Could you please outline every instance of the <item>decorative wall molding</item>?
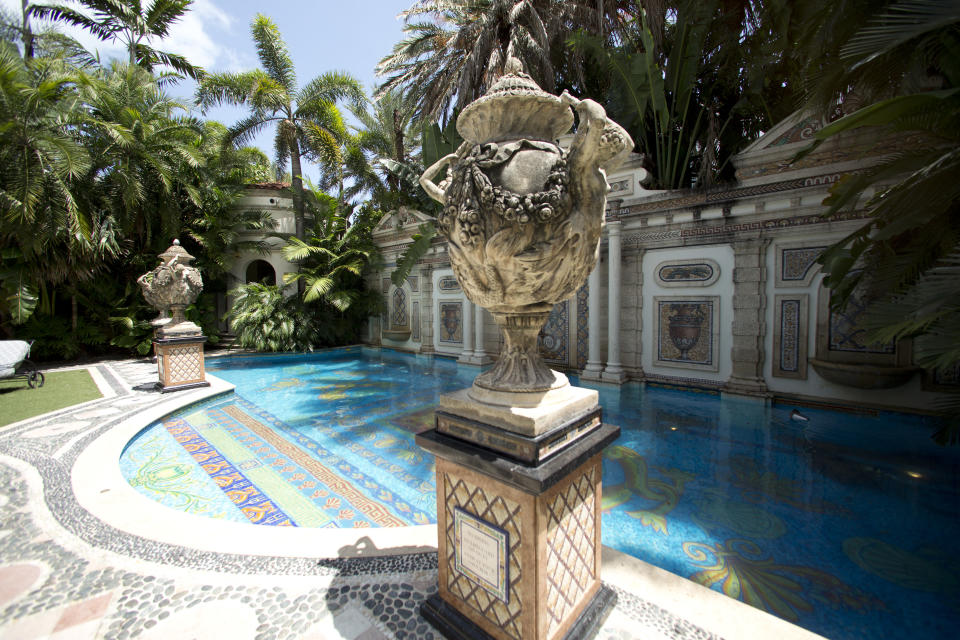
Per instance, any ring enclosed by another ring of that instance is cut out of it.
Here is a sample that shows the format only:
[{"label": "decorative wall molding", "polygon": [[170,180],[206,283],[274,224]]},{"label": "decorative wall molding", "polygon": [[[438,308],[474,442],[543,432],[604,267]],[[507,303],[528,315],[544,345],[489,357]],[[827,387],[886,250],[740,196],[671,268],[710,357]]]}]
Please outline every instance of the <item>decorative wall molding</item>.
[{"label": "decorative wall molding", "polygon": [[720,275],[720,268],[717,262],[709,258],[692,258],[694,259],[665,261],[658,264],[654,271],[656,281],[660,286],[669,288],[680,287],[707,287],[716,282]]},{"label": "decorative wall molding", "polygon": [[831,184],[840,179],[846,173],[831,172],[821,175],[743,187],[736,187],[722,186],[714,189],[697,192],[688,192],[673,198],[667,198],[634,204],[624,208],[624,214],[633,214],[646,212],[684,209],[716,203],[721,203],[755,196],[794,190],[812,186]]},{"label": "decorative wall molding", "polygon": [[809,309],[809,294],[776,294],[774,304],[775,319],[774,324],[773,363],[772,375],[777,377],[792,378],[804,380],[807,378],[807,357]]}]

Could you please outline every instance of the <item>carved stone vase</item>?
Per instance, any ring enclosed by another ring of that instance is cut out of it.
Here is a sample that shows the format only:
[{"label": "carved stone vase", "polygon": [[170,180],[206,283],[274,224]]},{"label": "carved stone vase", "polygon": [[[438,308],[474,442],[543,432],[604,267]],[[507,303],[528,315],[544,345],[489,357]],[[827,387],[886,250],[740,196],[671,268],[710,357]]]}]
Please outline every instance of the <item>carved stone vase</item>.
[{"label": "carved stone vase", "polygon": [[[537,336],[554,305],[574,295],[597,263],[607,187],[605,172],[617,167],[634,146],[625,130],[607,118],[602,106],[590,100],[579,100],[566,93],[559,97],[543,92],[512,58],[505,73],[487,93],[462,111],[456,126],[465,140],[461,147],[429,168],[420,179],[427,193],[444,206],[436,225],[448,240],[451,265],[468,299],[490,310],[504,335],[504,349],[493,367],[475,379],[470,396],[488,403],[508,405],[518,402],[517,394],[545,394],[570,386],[565,376],[547,367],[537,349]],[[579,126],[569,150],[563,150],[554,142],[574,125],[574,110],[579,114]],[[438,185],[432,181],[444,167],[447,175]]]},{"label": "carved stone vase", "polygon": [[205,380],[203,345],[207,339],[196,324],[184,318],[184,309],[196,300],[203,288],[203,283],[199,270],[190,264],[194,258],[175,241],[160,257],[161,265],[139,277],[137,281],[147,302],[159,311],[159,316],[152,323],[155,328],[154,349],[157,360],[159,380],[156,386],[164,392],[209,385]]},{"label": "carved stone vase", "polygon": [[[574,295],[597,263],[607,189],[605,171],[616,167],[633,146],[629,137],[595,102],[544,93],[513,59],[488,93],[464,109],[456,124],[465,141],[458,150],[432,165],[420,179],[427,193],[444,205],[436,224],[447,240],[451,266],[468,299],[490,311],[503,332],[504,344],[494,366],[476,378],[471,388],[442,395],[437,404],[436,428],[418,433],[417,443],[437,456],[438,591],[421,606],[422,615],[446,637],[506,640],[570,640],[592,636],[616,597],[600,580],[601,451],[619,435],[619,427],[603,423],[597,390],[572,387],[565,376],[550,369],[540,357],[537,338],[554,305]],[[568,151],[554,142],[574,124],[574,110],[579,116],[577,132]],[[446,175],[438,184],[432,180],[445,167]]]},{"label": "carved stone vase", "polygon": [[202,331],[197,325],[186,320],[183,313],[185,308],[194,302],[202,291],[203,285],[202,278],[198,269],[190,264],[195,258],[181,247],[178,240],[174,240],[172,244],[164,253],[160,254],[161,264],[138,278],[137,282],[147,302],[160,312],[153,324],[159,327],[157,335],[164,336],[198,334]]}]

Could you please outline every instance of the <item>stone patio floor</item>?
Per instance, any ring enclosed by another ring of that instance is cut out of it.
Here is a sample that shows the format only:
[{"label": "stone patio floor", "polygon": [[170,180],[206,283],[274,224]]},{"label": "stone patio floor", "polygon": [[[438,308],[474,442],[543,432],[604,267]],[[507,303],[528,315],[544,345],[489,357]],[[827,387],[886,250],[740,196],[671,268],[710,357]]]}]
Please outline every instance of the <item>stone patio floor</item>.
[{"label": "stone patio floor", "polygon": [[[88,367],[106,397],[0,428],[0,637],[11,640],[108,638],[181,639],[428,639],[441,637],[417,614],[420,603],[437,590],[436,526],[363,531],[273,528],[222,522],[169,510],[137,494],[119,475],[118,457],[124,443],[142,427],[178,407],[232,388],[211,376],[213,387],[162,395],[151,389],[157,370],[149,360],[102,362]],[[616,592],[619,600],[597,637],[603,639],[814,638],[819,637],[749,606],[613,550],[604,547],[602,579]]]}]

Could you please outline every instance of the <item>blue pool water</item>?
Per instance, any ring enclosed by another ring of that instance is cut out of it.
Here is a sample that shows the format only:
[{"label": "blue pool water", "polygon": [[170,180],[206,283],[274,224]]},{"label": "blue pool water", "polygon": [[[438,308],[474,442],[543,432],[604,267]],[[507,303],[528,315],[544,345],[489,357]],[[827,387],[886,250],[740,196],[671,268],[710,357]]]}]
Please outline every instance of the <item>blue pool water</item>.
[{"label": "blue pool water", "polygon": [[[950,638],[960,621],[960,560],[957,553],[960,529],[960,450],[939,448],[928,439],[932,426],[925,418],[892,413],[869,415],[802,408],[810,422],[791,421],[791,407],[634,384],[622,387],[598,386],[605,421],[622,427],[622,436],[604,452],[603,543],[831,638]],[[236,394],[187,408],[146,429],[126,448],[120,463],[125,475],[139,491],[171,507],[213,517],[278,526],[394,526],[435,522],[433,458],[414,445],[413,434],[432,425],[432,410],[440,394],[468,386],[478,371],[445,359],[353,348],[305,356],[234,356],[208,360],[208,370],[236,385]]]}]

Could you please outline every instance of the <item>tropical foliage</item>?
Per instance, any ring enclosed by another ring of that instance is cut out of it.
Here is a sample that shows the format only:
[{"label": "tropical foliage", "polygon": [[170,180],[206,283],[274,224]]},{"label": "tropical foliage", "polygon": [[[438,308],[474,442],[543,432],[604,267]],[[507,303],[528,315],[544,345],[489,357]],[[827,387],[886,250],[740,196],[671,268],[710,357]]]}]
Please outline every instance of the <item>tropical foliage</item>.
[{"label": "tropical foliage", "polygon": [[347,129],[336,103],[342,100],[363,101],[364,97],[358,82],[346,73],[330,72],[313,79],[302,87],[298,87],[294,65],[280,33],[275,24],[264,15],[258,14],[250,27],[262,68],[242,73],[219,73],[207,75],[200,84],[197,97],[198,103],[204,108],[223,103],[249,106],[251,115],[230,127],[223,143],[244,146],[265,127],[275,125],[275,160],[278,167],[284,167],[290,162],[297,237],[303,238],[305,229],[302,159],[307,157],[326,167],[339,167],[343,166],[342,149],[347,137]]},{"label": "tropical foliage", "polygon": [[[886,156],[881,162],[837,183],[828,199],[828,214],[846,208],[864,207],[872,213],[866,224],[827,250],[821,258],[835,304],[842,307],[856,289],[865,292],[869,301],[863,318],[874,339],[885,341],[913,337],[915,360],[925,368],[949,370],[960,365],[960,200],[960,10],[955,3],[939,0],[911,0],[889,3],[884,11],[875,13],[838,49],[843,72],[835,72],[830,88],[842,101],[865,100],[873,104],[854,111],[818,132],[815,145],[834,136],[864,127],[883,128],[884,135],[901,140],[898,150]],[[940,442],[960,442],[960,424],[956,421],[936,436]],[[945,408],[954,417],[960,408],[960,397],[946,403]],[[822,84],[811,98],[821,100],[829,93]]]},{"label": "tropical foliage", "polygon": [[151,39],[165,38],[169,33],[170,27],[182,18],[194,0],[154,0],[147,6],[140,0],[79,0],[87,12],[62,4],[47,5],[41,4],[31,5],[27,11],[29,15],[82,27],[102,41],[119,41],[127,51],[130,65],[137,65],[152,71],[156,65],[168,66],[178,72],[197,79],[203,76],[203,70],[193,65],[182,56],[153,48],[149,43]]}]

